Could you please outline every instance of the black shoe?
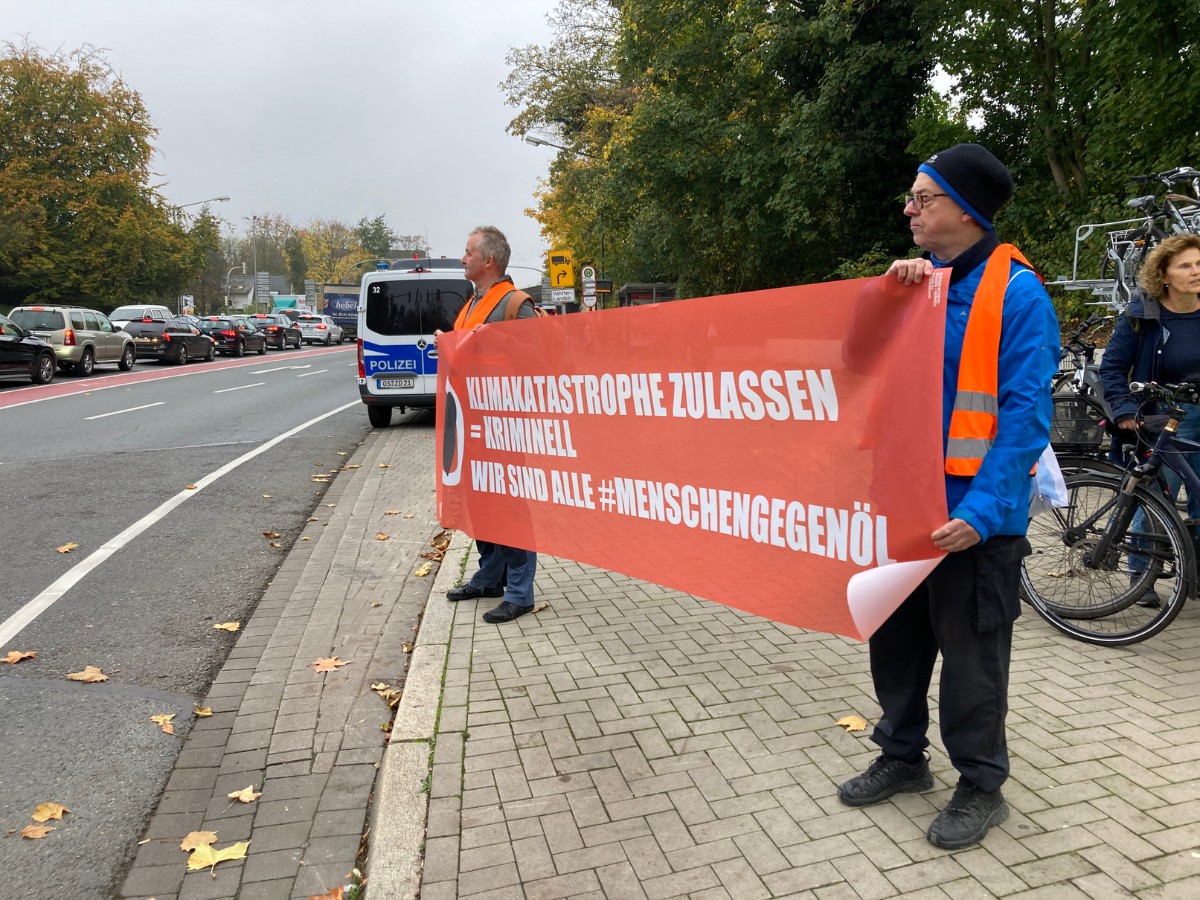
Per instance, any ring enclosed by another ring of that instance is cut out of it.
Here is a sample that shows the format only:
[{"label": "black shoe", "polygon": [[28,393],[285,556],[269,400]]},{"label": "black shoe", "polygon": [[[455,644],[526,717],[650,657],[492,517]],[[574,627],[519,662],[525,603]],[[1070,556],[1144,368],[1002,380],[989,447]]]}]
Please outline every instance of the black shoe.
[{"label": "black shoe", "polygon": [[[1154,589],[1155,580],[1151,580],[1146,591],[1135,601],[1135,605],[1146,608],[1161,608],[1161,599]],[[1130,585],[1131,589],[1135,588],[1137,584],[1143,577],[1143,573],[1135,572],[1130,574]]]},{"label": "black shoe", "polygon": [[949,805],[934,819],[927,833],[928,840],[934,845],[944,849],[957,849],[977,843],[982,840],[990,828],[1005,821],[1009,815],[1009,809],[999,789],[990,792],[984,791],[965,779],[960,779]]},{"label": "black shoe", "polygon": [[497,607],[483,614],[482,618],[486,623],[497,624],[512,621],[521,616],[532,611],[533,606],[520,606],[508,601],[502,601]]},{"label": "black shoe", "polygon": [[504,592],[502,588],[485,588],[481,590],[467,584],[452,589],[446,593],[447,600],[454,602],[475,599],[481,597],[493,598],[502,597]]},{"label": "black shoe", "polygon": [[899,792],[920,792],[933,788],[933,780],[929,770],[928,761],[923,756],[917,763],[911,763],[882,753],[865,772],[840,785],[838,789],[839,798],[844,804],[857,807],[875,804]]}]

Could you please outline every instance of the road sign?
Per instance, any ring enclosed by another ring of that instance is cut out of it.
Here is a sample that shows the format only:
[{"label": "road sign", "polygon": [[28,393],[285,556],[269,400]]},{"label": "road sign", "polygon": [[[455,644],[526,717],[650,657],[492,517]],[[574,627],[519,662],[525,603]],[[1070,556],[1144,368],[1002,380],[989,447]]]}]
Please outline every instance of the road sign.
[{"label": "road sign", "polygon": [[550,290],[549,295],[552,303],[557,304],[562,304],[573,303],[575,299],[575,292],[573,288],[557,289]]},{"label": "road sign", "polygon": [[597,301],[596,290],[596,275],[594,266],[587,265],[581,268],[582,293],[581,298],[583,305],[589,308],[595,307]]},{"label": "road sign", "polygon": [[573,288],[575,284],[573,250],[551,250],[549,256],[549,271],[552,288]]}]

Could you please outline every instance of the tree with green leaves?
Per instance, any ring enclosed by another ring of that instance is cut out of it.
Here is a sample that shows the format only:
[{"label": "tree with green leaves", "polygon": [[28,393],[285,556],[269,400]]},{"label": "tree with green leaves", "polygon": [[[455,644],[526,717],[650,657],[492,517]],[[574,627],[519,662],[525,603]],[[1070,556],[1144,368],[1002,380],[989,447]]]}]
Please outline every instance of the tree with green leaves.
[{"label": "tree with green leaves", "polygon": [[157,133],[140,95],[114,72],[99,52],[88,47],[69,53],[47,53],[29,43],[5,44],[0,55],[0,300],[10,303],[39,300],[69,300],[111,307],[120,303],[171,298],[179,294],[203,265],[204,248],[200,236],[190,235],[179,215],[149,184],[152,141]]},{"label": "tree with green leaves", "polygon": [[358,245],[368,254],[378,257],[387,257],[397,244],[399,236],[387,225],[385,214],[381,214],[372,219],[361,218],[354,229]]},{"label": "tree with green leaves", "polygon": [[[879,248],[898,253],[904,237],[897,198],[908,185],[915,160],[908,154],[909,124],[932,67],[921,27],[920,0],[873,0],[848,3],[691,0],[568,0],[559,10],[590,10],[592,17],[560,15],[560,45],[578,45],[583,62],[529,49],[510,57],[509,99],[525,107],[509,128],[519,133],[546,127],[568,148],[555,159],[535,213],[553,240],[574,243],[577,256],[595,258],[602,239],[608,272],[618,281],[676,280],[682,296],[740,291],[829,278],[842,262]],[[604,24],[581,32],[577,20]]]}]

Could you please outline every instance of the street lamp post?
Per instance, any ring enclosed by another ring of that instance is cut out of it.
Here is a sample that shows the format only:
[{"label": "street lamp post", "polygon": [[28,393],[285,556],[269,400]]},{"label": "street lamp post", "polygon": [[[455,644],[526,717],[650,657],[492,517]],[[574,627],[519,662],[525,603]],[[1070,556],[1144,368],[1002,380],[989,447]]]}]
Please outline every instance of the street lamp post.
[{"label": "street lamp post", "polygon": [[229,268],[225,277],[225,308],[228,309],[229,305],[229,280],[230,276],[235,269],[240,269],[243,276],[245,275],[245,265],[244,262]]},{"label": "street lamp post", "polygon": [[342,284],[349,283],[344,280],[349,276],[351,271],[367,263],[376,262],[385,262],[390,264],[397,261],[395,259],[380,257],[361,260],[353,264],[343,271],[337,283]]},{"label": "street lamp post", "polygon": [[[533,146],[546,146],[583,157],[598,160],[603,157],[575,148],[569,148],[526,133],[523,138],[524,142]],[[604,250],[605,238],[603,220],[603,214],[599,213],[600,229],[600,243],[599,278],[604,279]]]},{"label": "street lamp post", "polygon": [[174,208],[181,209],[192,206],[206,204],[212,202],[225,202],[230,200],[230,197],[226,196],[219,196],[200,201],[196,201],[184,204],[178,205]]}]

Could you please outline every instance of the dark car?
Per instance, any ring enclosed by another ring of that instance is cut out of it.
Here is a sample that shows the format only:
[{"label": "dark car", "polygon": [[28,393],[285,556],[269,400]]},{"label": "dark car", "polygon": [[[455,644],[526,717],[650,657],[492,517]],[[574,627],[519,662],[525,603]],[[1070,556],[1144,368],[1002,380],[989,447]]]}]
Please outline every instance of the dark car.
[{"label": "dark car", "polygon": [[200,330],[185,316],[175,316],[164,321],[148,316],[142,319],[129,321],[123,329],[133,337],[138,358],[156,359],[163,363],[183,365],[192,360],[213,360],[216,350],[214,339]]},{"label": "dark car", "polygon": [[21,328],[5,316],[0,315],[0,378],[15,377],[27,377],[35,384],[49,384],[52,380],[58,364],[53,346],[46,341]]},{"label": "dark car", "polygon": [[265,336],[268,346],[283,350],[290,345],[297,349],[301,348],[303,339],[301,330],[289,317],[281,313],[260,313],[249,317],[251,323]]},{"label": "dark car", "polygon": [[240,357],[249,351],[255,351],[261,355],[266,353],[266,338],[243,316],[213,316],[202,319],[199,325],[200,330],[214,340],[217,352]]}]

